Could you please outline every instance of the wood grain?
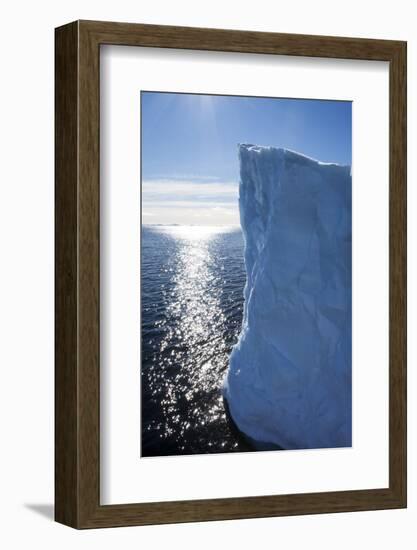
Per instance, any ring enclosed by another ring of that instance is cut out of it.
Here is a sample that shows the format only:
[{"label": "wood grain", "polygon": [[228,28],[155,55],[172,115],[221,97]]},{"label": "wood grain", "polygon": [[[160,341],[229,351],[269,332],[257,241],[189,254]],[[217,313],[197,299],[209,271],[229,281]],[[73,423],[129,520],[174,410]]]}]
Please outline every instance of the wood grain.
[{"label": "wood grain", "polygon": [[[300,35],[102,22],[78,21],[56,29],[56,386],[56,443],[56,521],[77,528],[89,528],[245,518],[400,508],[406,507],[406,42]],[[390,278],[389,453],[389,487],[384,489],[303,494],[119,505],[100,505],[100,404],[99,309],[100,297],[99,264],[100,138],[99,115],[99,57],[101,44],[140,46],[314,57],[389,61],[390,67],[390,259],[389,274]]]},{"label": "wood grain", "polygon": [[77,46],[78,34],[78,24],[74,23],[65,27],[65,32],[56,32],[55,75],[55,210],[55,517],[57,521],[74,526],[78,524],[78,467],[77,458],[79,442],[77,430],[78,416],[78,385],[77,292],[77,264],[78,220],[77,211],[78,169],[78,124],[77,120],[78,102],[78,50]]}]

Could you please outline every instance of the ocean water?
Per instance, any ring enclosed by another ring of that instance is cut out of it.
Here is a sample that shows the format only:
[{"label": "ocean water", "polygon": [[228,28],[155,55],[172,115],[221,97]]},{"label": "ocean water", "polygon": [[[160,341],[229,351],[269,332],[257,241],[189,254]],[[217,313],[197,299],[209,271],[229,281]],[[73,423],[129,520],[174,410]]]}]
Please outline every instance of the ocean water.
[{"label": "ocean water", "polygon": [[241,328],[243,304],[243,291],[246,279],[243,256],[243,240],[240,228],[231,227],[183,226],[142,226],[141,286],[142,313],[141,322],[141,393],[142,413],[141,418],[142,456],[156,456],[244,451],[253,450],[238,432],[227,414],[221,393],[221,389],[232,347],[236,342]]}]

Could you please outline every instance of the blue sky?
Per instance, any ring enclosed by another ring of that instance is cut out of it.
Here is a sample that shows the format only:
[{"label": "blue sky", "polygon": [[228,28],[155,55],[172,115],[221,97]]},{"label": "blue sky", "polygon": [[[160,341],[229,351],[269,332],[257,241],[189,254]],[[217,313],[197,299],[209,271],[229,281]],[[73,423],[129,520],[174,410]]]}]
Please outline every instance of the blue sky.
[{"label": "blue sky", "polygon": [[351,102],[229,96],[141,92],[142,158],[142,209],[143,223],[167,223],[217,225],[239,224],[238,203],[238,190],[239,172],[237,143],[247,143],[288,148],[325,162],[351,164]]}]

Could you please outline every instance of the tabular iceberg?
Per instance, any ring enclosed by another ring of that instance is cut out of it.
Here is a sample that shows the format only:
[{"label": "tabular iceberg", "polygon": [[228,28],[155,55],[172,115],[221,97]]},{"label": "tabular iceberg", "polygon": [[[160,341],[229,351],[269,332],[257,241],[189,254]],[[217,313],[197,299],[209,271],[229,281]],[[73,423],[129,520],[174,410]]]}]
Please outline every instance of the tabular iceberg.
[{"label": "tabular iceberg", "polygon": [[351,446],[351,172],[350,166],[322,163],[288,150],[244,144],[239,146],[240,173],[239,203],[241,224],[245,241],[245,261],[247,276],[243,322],[239,339],[232,352],[224,387],[224,393],[230,413],[238,428],[261,448],[278,447],[285,449],[335,447]]}]

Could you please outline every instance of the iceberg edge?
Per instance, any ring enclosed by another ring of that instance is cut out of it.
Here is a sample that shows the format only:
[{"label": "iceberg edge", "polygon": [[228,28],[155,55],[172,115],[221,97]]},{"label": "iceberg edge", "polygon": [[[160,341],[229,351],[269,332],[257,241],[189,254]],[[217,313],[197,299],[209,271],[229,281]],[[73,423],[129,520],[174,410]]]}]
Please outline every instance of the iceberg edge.
[{"label": "iceberg edge", "polygon": [[240,336],[231,354],[223,391],[232,418],[239,430],[260,448],[277,447],[285,449],[334,447],[348,447],[352,445],[351,406],[351,167],[320,162],[290,150],[242,143],[239,147],[240,171],[239,198],[240,219],[245,243],[245,263],[247,278],[244,294],[244,311]]}]

